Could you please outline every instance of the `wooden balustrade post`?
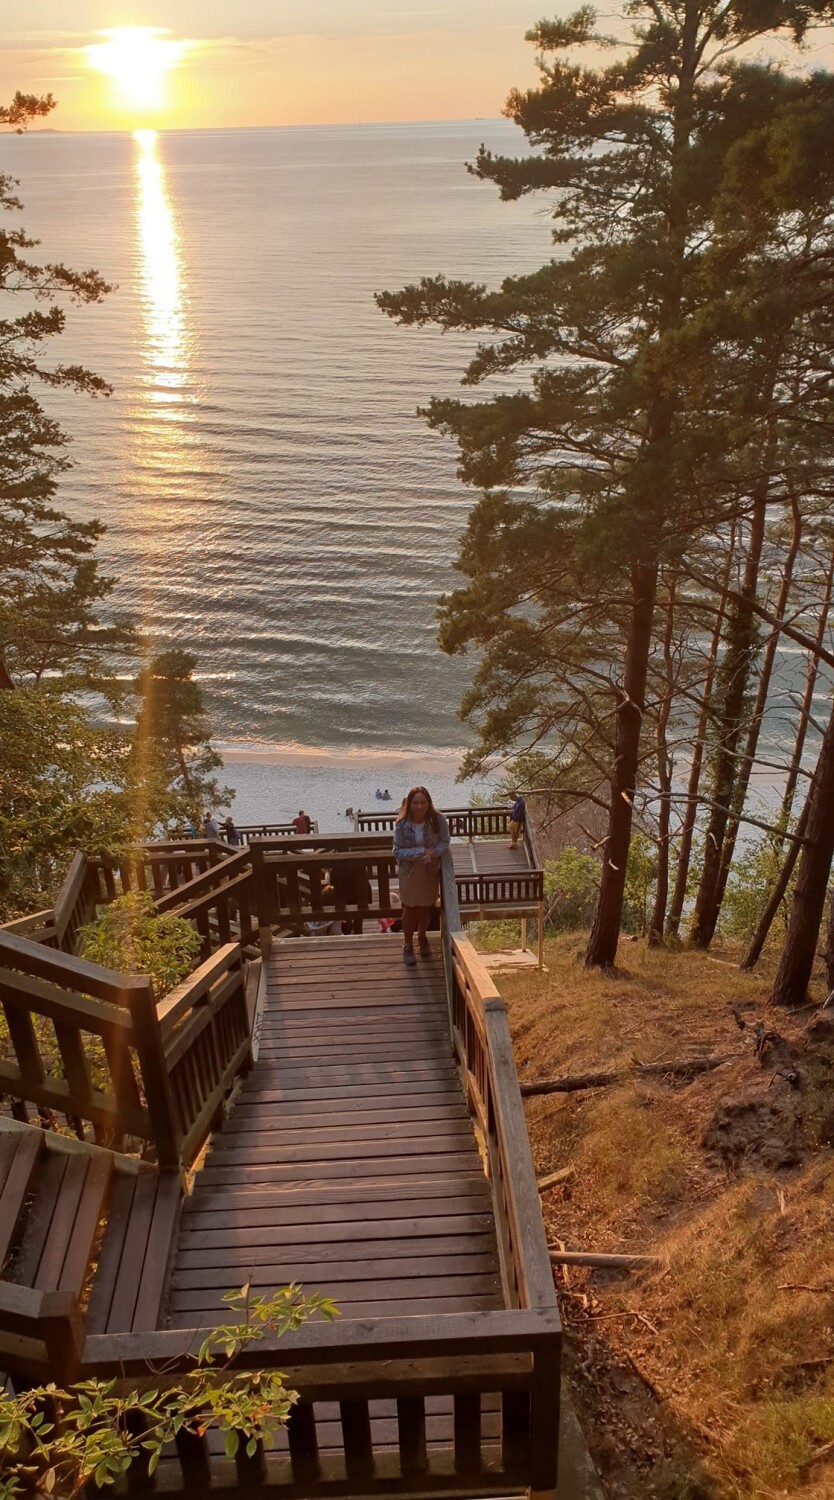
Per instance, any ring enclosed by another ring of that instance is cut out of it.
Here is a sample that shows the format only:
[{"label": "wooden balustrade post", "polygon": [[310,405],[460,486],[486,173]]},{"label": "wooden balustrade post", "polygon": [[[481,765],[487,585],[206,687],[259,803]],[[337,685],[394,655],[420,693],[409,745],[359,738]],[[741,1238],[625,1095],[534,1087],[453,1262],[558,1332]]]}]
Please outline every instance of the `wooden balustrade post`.
[{"label": "wooden balustrade post", "polygon": [[533,1355],[533,1380],[531,1394],[530,1433],[530,1491],[535,1500],[548,1500],[555,1495],[557,1481],[561,1392],[561,1337],[551,1336],[536,1345]]},{"label": "wooden balustrade post", "polygon": [[181,1141],[176,1122],[173,1093],[166,1061],[151,980],[136,978],[125,980],[125,992],[133,1029],[133,1041],[138,1055],[143,1088],[147,1104],[153,1141],[156,1146],[159,1166],[174,1168],[179,1167]]},{"label": "wooden balustrade post", "polygon": [[51,1377],[62,1384],[70,1384],[78,1378],[85,1333],[84,1323],[75,1293],[67,1291],[51,1291],[43,1293],[38,1320],[48,1355]]},{"label": "wooden balustrade post", "polygon": [[258,925],[261,951],[264,958],[268,956],[271,947],[272,937],[273,906],[269,884],[269,872],[266,866],[263,844],[254,841],[249,847],[252,867],[252,888],[256,918]]}]

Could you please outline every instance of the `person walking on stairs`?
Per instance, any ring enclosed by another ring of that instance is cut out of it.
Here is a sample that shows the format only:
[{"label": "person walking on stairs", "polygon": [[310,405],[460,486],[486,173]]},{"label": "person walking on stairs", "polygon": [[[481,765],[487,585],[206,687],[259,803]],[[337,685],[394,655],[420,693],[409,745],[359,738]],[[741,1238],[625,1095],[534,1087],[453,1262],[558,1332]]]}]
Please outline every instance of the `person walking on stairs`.
[{"label": "person walking on stairs", "polygon": [[394,828],[393,855],[397,861],[404,936],[403,958],[406,966],[415,967],[414,938],[416,932],[421,957],[430,955],[427,933],[430,916],[439,895],[441,860],[449,848],[450,836],[446,818],[434,808],[430,794],[423,785],[411,788],[404,800]]}]

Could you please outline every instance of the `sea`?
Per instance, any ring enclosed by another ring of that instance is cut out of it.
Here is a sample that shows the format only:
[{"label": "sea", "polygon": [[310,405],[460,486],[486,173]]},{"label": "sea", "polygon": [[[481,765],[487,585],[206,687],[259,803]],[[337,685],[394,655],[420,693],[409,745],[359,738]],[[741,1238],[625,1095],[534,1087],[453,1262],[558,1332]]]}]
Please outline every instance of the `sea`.
[{"label": "sea", "polygon": [[544,263],[553,252],[545,202],[501,203],[495,189],[466,171],[481,142],[500,154],[524,151],[525,137],[508,121],[93,134],[40,132],[0,139],[0,168],[20,180],[21,220],[43,259],[101,271],[114,288],[99,306],[68,309],[66,331],[53,347],[54,360],[88,365],[113,385],[109,400],[50,393],[44,399],[72,436],[72,468],[61,480],[59,504],[74,516],[104,520],[103,565],[117,579],[113,603],[134,616],[151,651],[175,645],[194,652],[216,741],[222,747],[241,820],[280,818],[308,802],[331,825],[349,805],[373,805],[377,788],[400,794],[409,778],[432,779],[444,805],[466,804],[473,788],[455,786],[455,770],[470,736],[456,714],[474,663],[441,655],[436,640],[437,598],[455,586],[455,553],[473,496],[458,480],[452,441],[430,432],[416,411],[431,397],[461,394],[460,377],[476,337],[397,327],[375,306],[374,293],[438,274],[491,285]]}]

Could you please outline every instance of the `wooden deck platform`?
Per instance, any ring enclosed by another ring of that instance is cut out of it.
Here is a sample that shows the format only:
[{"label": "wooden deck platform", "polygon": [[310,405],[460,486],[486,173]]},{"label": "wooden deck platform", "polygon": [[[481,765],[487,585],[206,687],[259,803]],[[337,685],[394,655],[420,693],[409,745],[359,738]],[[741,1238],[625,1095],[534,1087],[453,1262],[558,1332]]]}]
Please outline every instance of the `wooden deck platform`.
[{"label": "wooden deck platform", "polygon": [[451,1044],[440,941],[435,938],[430,958],[407,970],[396,937],[370,936],[277,942],[269,961],[257,1061],[239,1091],[227,1122],[216,1135],[185,1210],[173,1260],[169,1326],[194,1328],[224,1320],[222,1293],[251,1280],[254,1289],[268,1289],[296,1279],[333,1297],[345,1318],[495,1309],[503,1306],[491,1196],[458,1078]]}]

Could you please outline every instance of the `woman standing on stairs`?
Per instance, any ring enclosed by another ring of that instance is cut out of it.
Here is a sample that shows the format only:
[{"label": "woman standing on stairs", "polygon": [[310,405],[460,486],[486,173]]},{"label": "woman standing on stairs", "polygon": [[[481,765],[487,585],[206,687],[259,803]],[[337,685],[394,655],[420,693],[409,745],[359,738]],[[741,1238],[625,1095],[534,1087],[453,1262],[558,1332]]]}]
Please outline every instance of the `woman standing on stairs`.
[{"label": "woman standing on stairs", "polygon": [[430,794],[424,786],[415,786],[407,793],[394,829],[393,854],[398,866],[404,937],[403,957],[407,967],[416,965],[413,942],[416,931],[421,955],[428,956],[430,951],[427,935],[428,924],[439,893],[441,858],[449,849],[450,837],[445,817],[434,808]]}]

